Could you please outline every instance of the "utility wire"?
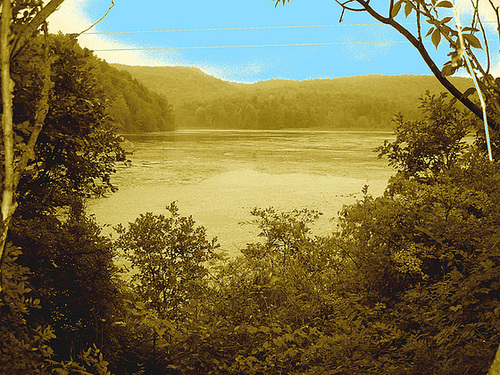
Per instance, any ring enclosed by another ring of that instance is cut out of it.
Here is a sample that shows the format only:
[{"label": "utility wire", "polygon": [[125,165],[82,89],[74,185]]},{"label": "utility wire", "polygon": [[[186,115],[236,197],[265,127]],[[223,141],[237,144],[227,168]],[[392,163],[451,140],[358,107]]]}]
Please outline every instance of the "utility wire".
[{"label": "utility wire", "polygon": [[[409,43],[407,40],[395,40],[391,41],[371,41],[349,42],[336,42],[314,43],[294,43],[272,44],[235,45],[226,45],[204,46],[186,46],[152,47],[137,47],[119,48],[115,48],[93,49],[93,51],[98,52],[130,51],[164,50],[202,49],[212,49],[235,48],[248,48],[271,47],[284,47],[307,46],[320,46],[343,45],[358,45],[381,44],[386,44]],[[424,43],[430,43],[430,40],[425,40]]]},{"label": "utility wire", "polygon": [[[278,26],[267,26],[245,27],[236,27],[214,28],[202,28],[180,29],[151,30],[141,30],[119,31],[86,32],[85,35],[121,34],[132,33],[155,33],[178,32],[188,32],[211,31],[219,31],[242,30],[254,30],[277,29],[306,28],[318,28],[341,27],[371,26],[379,26],[384,24],[378,23],[367,23],[365,24],[343,24],[321,25],[300,25]],[[408,22],[410,23],[400,23],[406,25],[416,24]]]},{"label": "utility wire", "polygon": [[119,48],[99,49],[95,49],[92,51],[99,52],[122,51],[132,51],[155,50],[168,50],[191,49],[207,49],[230,48],[246,48],[269,47],[278,47],[301,46],[317,46],[340,45],[374,44],[384,44],[403,43],[407,43],[407,41],[375,41],[371,42],[370,41],[366,42],[338,42],[316,43],[297,43],[275,44],[244,45],[231,45],[209,46],[192,46],[170,47],[143,47]]},{"label": "utility wire", "polygon": [[[255,30],[278,29],[307,28],[320,28],[343,27],[353,27],[376,26],[386,26],[381,23],[364,23],[362,24],[349,24],[303,25],[274,26],[237,27],[208,28],[169,29],[161,30],[133,30],[92,32],[85,32],[84,35],[94,35],[117,34],[147,33],[157,33],[180,32],[189,32],[212,31],[221,31],[244,30]],[[400,25],[415,25],[415,22],[404,22]],[[495,22],[493,21],[484,21],[487,22]]]}]

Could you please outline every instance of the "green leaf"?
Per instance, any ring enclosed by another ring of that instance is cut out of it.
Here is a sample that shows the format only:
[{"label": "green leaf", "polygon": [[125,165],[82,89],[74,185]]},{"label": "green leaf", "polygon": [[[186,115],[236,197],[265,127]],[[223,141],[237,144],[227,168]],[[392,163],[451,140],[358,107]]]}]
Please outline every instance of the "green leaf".
[{"label": "green leaf", "polygon": [[479,29],[470,27],[463,27],[462,30],[464,32],[469,32],[467,31],[474,32],[479,32]]},{"label": "green leaf", "polygon": [[247,332],[251,334],[252,335],[256,334],[258,332],[258,328],[250,325],[247,328]]},{"label": "green leaf", "polygon": [[413,8],[413,5],[410,1],[406,2],[404,12],[405,12],[405,16],[406,18],[410,15],[411,11],[415,8]]},{"label": "green leaf", "polygon": [[438,3],[437,2],[436,7],[453,8],[453,4],[449,1],[442,1]]},{"label": "green leaf", "polygon": [[426,34],[424,38],[429,36],[434,30],[434,27],[431,27]]},{"label": "green leaf", "polygon": [[442,75],[446,77],[446,76],[450,76],[455,72],[457,68],[452,66],[451,64],[444,65],[441,71]]},{"label": "green leaf", "polygon": [[431,40],[434,45],[436,48],[437,49],[439,44],[441,40],[441,34],[439,30],[437,29],[436,28],[432,34],[431,39]]},{"label": "green leaf", "polygon": [[438,23],[442,25],[448,22],[454,18],[452,17],[446,17],[442,19],[442,20]]},{"label": "green leaf", "polygon": [[392,9],[391,12],[391,17],[394,18],[396,17],[400,10],[403,2],[404,1],[400,0],[394,4]]},{"label": "green leaf", "polygon": [[468,42],[470,46],[475,48],[482,49],[481,43],[479,40],[475,35],[471,34],[465,34],[464,32],[463,36]]},{"label": "green leaf", "polygon": [[272,330],[269,327],[265,326],[261,326],[260,325],[259,330],[265,334],[267,334]]}]

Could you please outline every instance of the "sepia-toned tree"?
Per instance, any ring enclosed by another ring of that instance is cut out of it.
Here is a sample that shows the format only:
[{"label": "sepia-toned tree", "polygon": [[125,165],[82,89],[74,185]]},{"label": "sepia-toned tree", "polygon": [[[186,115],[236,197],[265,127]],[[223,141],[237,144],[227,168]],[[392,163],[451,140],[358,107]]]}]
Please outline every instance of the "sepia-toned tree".
[{"label": "sepia-toned tree", "polygon": [[51,83],[50,77],[51,63],[47,41],[45,42],[43,64],[40,70],[42,74],[42,86],[40,92],[40,96],[35,104],[36,113],[33,119],[23,124],[25,130],[29,135],[28,142],[15,142],[13,104],[14,82],[11,75],[11,64],[14,58],[26,45],[41,26],[46,37],[48,35],[46,19],[51,14],[62,4],[64,0],[52,0],[44,6],[42,1],[33,0],[29,2],[5,0],[2,3],[0,33],[1,89],[2,97],[3,165],[4,163],[2,198],[1,208],[2,214],[2,224],[0,228],[0,270],[10,222],[17,206],[15,195],[16,189],[29,161],[34,156],[34,149],[48,110],[48,100]]}]

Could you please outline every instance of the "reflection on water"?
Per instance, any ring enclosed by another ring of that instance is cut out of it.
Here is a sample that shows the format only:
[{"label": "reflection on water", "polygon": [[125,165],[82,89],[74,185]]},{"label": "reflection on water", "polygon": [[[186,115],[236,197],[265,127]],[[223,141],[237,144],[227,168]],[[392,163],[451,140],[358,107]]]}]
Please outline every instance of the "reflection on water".
[{"label": "reflection on water", "polygon": [[119,166],[114,182],[121,190],[107,198],[88,202],[89,212],[94,213],[99,223],[116,224],[132,221],[141,213],[148,211],[163,212],[166,205],[177,200],[182,215],[192,215],[197,223],[206,227],[210,236],[217,236],[224,249],[234,252],[250,241],[255,241],[256,228],[238,223],[251,219],[249,213],[252,208],[272,206],[280,210],[307,207],[321,211],[325,214],[315,230],[324,232],[332,229],[335,224],[329,220],[343,205],[354,202],[364,184],[368,184],[373,195],[381,194],[392,171],[385,160],[380,160],[372,150],[393,136],[388,132],[257,131],[238,131],[197,130],[141,135],[126,136],[133,144],[134,154],[130,156],[131,164]]}]

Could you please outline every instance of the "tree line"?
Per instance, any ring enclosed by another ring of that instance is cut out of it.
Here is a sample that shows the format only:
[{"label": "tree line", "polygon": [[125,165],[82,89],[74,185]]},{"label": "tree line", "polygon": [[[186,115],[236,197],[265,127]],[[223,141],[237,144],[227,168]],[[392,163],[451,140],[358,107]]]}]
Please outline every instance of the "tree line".
[{"label": "tree line", "polygon": [[[410,118],[417,118],[418,97],[427,90],[436,93],[440,91],[440,85],[430,76],[380,76],[376,75],[330,79],[317,79],[305,81],[279,80],[272,80],[249,84],[241,84],[223,81],[210,76],[195,68],[179,67],[143,67],[120,65],[114,65],[119,69],[128,72],[152,91],[160,93],[168,97],[175,111],[175,123],[178,128],[235,129],[263,129],[310,128],[327,130],[344,129],[392,129],[391,117],[400,111]],[[471,85],[471,80],[463,78],[454,78],[453,82],[464,90]]]}]

